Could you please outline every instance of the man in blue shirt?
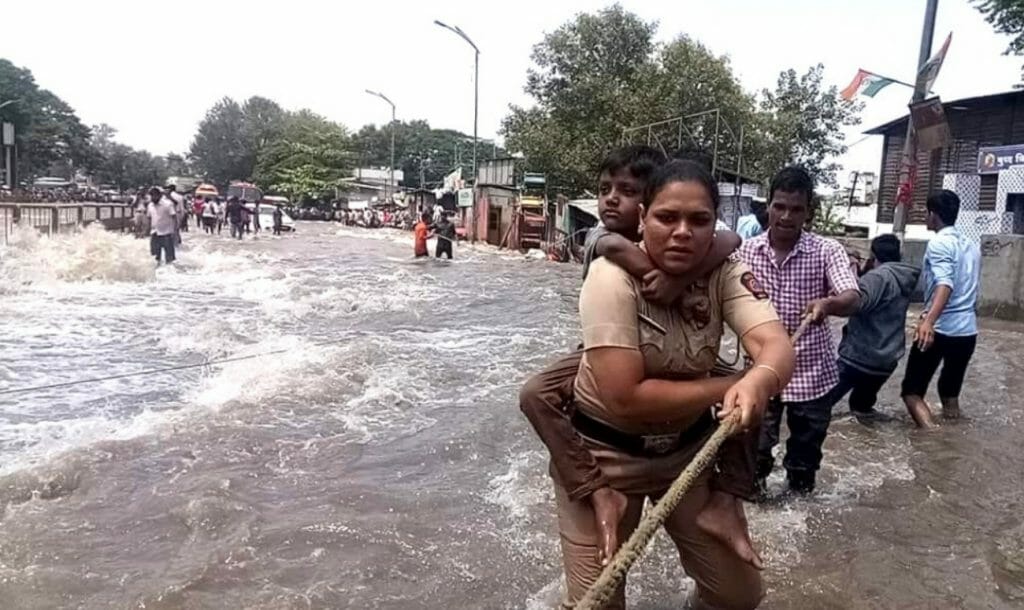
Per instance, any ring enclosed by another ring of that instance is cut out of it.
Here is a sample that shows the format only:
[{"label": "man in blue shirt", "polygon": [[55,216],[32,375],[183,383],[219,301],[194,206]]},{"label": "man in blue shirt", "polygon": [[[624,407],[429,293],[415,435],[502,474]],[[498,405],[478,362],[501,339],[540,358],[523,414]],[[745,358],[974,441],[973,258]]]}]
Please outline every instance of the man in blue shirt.
[{"label": "man in blue shirt", "polygon": [[745,241],[763,233],[768,223],[768,213],[766,201],[752,200],[750,207],[751,213],[740,217],[737,222],[736,232]]},{"label": "man in blue shirt", "polygon": [[929,197],[926,204],[928,212],[927,227],[938,233],[928,244],[924,260],[925,312],[917,328],[902,385],[902,396],[909,412],[919,427],[934,427],[931,411],[924,398],[931,379],[941,363],[942,367],[937,386],[944,419],[959,418],[959,396],[966,370],[975,349],[977,336],[976,308],[980,277],[980,248],[955,228],[961,202],[955,192],[943,190]]}]

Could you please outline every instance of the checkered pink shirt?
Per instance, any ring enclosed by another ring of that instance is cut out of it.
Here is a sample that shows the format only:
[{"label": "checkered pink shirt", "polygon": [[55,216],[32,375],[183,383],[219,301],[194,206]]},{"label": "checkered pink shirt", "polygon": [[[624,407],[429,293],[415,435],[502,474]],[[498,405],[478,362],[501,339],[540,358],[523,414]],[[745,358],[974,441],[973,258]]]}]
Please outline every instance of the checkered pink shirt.
[{"label": "checkered pink shirt", "polygon": [[[780,266],[776,264],[775,255],[769,243],[769,231],[745,241],[740,250],[740,255],[764,288],[788,332],[793,333],[799,325],[806,306],[809,302],[848,290],[858,290],[857,281],[850,268],[848,255],[838,242],[804,231],[793,250]],[[836,350],[828,324],[810,326],[796,344],[796,365],[792,380],[782,393],[783,402],[799,402],[817,399],[826,394],[838,381]]]}]

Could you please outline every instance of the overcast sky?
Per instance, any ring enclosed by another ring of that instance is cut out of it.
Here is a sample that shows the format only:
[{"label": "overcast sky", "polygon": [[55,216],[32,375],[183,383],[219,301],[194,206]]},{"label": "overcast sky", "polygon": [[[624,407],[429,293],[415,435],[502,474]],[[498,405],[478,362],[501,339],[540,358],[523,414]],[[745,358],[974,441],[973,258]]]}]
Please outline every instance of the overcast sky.
[{"label": "overcast sky", "polygon": [[[33,72],[39,84],[67,100],[87,124],[106,122],[118,128],[120,141],[158,153],[187,151],[199,120],[219,97],[266,96],[291,109],[307,107],[353,129],[390,119],[387,105],[363,92],[367,88],[385,92],[397,105],[398,119],[427,119],[432,126],[472,132],[472,49],[455,35],[432,24],[435,18],[463,28],[480,48],[480,137],[494,136],[509,104],[531,102],[523,90],[532,45],[577,12],[598,10],[610,2],[583,0],[560,2],[533,0],[499,3],[461,0],[356,2],[179,0],[173,2],[94,0],[4,2],[0,55]],[[844,88],[859,67],[904,80],[912,80],[918,50],[925,0],[678,0],[628,0],[622,6],[660,24],[658,38],[665,41],[685,32],[720,54],[728,55],[741,82],[750,92],[773,85],[780,70],[824,63],[828,82]],[[935,49],[952,29],[955,37],[935,90],[946,100],[1009,90],[1018,81],[1023,58],[1001,56],[1006,43],[965,0],[940,0]],[[910,91],[894,84],[866,103],[862,128],[852,130],[847,143],[857,142],[861,129],[883,123],[905,112]],[[882,138],[873,137],[852,147],[842,160],[847,170],[878,171]]]}]

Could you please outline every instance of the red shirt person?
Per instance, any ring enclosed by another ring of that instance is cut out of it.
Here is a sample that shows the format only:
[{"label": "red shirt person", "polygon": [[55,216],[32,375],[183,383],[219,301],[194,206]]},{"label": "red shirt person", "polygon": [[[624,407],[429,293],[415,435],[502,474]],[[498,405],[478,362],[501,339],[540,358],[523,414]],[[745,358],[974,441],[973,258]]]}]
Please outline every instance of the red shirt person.
[{"label": "red shirt person", "polygon": [[429,256],[427,244],[427,237],[429,233],[428,224],[431,216],[427,213],[423,213],[419,222],[414,226],[414,253],[416,258]]}]

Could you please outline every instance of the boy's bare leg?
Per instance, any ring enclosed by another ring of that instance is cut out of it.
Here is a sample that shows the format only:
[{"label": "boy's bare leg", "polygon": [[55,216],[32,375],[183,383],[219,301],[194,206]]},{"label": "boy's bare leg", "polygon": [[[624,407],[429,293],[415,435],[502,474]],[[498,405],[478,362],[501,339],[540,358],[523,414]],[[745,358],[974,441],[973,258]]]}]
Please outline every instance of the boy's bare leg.
[{"label": "boy's bare leg", "polygon": [[699,528],[722,542],[731,549],[743,560],[759,570],[763,569],[763,563],[759,555],[753,547],[749,534],[748,526],[741,499],[722,491],[712,491],[707,502],[697,516],[697,524]]}]

